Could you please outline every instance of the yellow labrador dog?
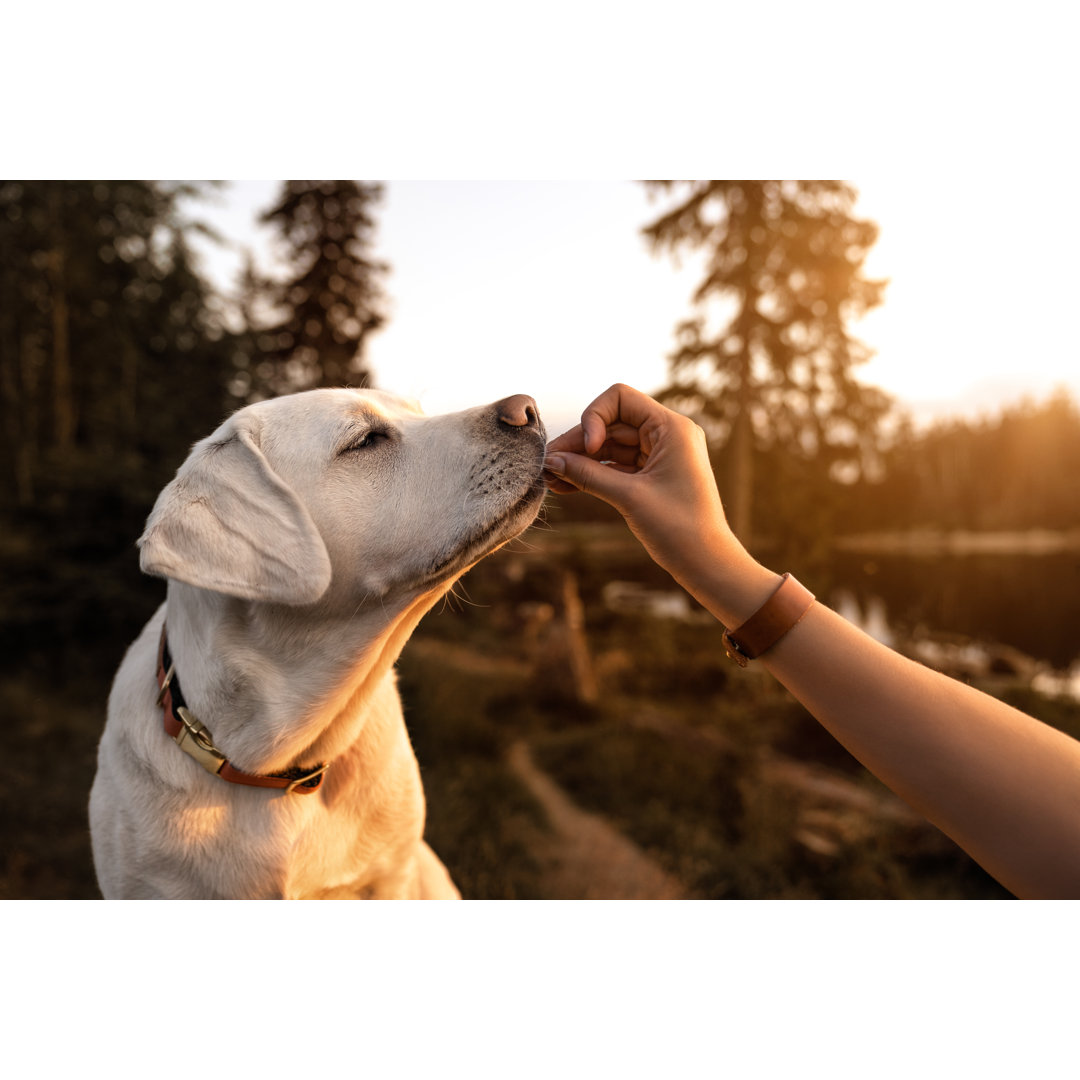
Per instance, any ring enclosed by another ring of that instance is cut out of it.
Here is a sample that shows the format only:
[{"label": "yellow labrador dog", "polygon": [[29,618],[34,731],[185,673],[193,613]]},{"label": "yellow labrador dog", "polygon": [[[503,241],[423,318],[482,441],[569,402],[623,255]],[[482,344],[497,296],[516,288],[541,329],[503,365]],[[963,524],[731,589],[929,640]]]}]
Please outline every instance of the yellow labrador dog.
[{"label": "yellow labrador dog", "polygon": [[420,618],[468,567],[528,527],[543,499],[544,430],[533,399],[520,395],[461,412],[428,418],[414,405],[384,392],[340,389],[305,392],[244,407],[196,446],[151,511],[140,545],[142,570],[168,578],[167,600],[129,649],[114,680],[90,803],[92,846],[98,881],[105,898],[459,898],[442,863],[423,841],[425,806],[418,768],[404,724],[392,666]]}]

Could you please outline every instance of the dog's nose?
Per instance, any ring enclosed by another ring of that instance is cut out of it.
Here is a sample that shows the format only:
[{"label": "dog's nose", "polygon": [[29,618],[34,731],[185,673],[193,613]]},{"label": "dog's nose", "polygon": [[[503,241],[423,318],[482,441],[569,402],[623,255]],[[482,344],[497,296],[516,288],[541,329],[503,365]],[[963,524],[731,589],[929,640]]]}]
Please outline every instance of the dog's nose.
[{"label": "dog's nose", "polygon": [[540,430],[540,423],[539,412],[535,401],[532,397],[525,395],[514,395],[495,403],[495,409],[498,420],[502,423],[515,428],[530,428]]}]

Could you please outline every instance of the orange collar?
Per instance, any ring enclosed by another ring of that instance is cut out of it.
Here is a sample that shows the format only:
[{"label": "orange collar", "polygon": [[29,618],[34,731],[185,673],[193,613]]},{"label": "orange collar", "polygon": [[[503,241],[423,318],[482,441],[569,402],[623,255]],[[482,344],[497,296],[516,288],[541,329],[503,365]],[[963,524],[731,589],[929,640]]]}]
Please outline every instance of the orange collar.
[{"label": "orange collar", "polygon": [[329,764],[321,765],[312,770],[292,769],[282,773],[263,775],[247,773],[232,766],[216,746],[209,731],[186,706],[168,649],[165,626],[163,625],[157,660],[158,704],[163,707],[165,732],[174,739],[179,747],[209,772],[227,781],[250,786],[283,789],[300,794],[310,794],[318,789]]}]

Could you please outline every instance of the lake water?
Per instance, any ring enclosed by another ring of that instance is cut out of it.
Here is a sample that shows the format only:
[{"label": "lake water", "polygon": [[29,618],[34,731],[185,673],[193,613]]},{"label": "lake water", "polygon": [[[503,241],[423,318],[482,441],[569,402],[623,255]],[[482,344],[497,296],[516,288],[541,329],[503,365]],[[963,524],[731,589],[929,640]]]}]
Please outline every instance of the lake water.
[{"label": "lake water", "polygon": [[954,635],[978,643],[1003,644],[1049,666],[1075,684],[1075,694],[1080,698],[1080,552],[1066,552],[1038,555],[876,555],[837,551],[817,576],[815,590],[822,600],[888,644],[927,636]]},{"label": "lake water", "polygon": [[[921,544],[919,554],[896,550],[857,551],[836,549],[823,563],[765,554],[766,564],[791,571],[825,603],[886,644],[901,647],[952,639],[952,648],[986,657],[987,647],[1003,645],[1030,658],[1045,669],[1036,686],[1046,692],[1067,692],[1080,699],[1080,548],[1074,535],[1071,549],[1042,537],[1023,537],[969,536],[964,544]],[[691,614],[681,590],[675,595],[672,582],[620,525],[548,531],[532,546],[536,555],[565,562],[571,555],[586,592],[602,593],[605,606],[625,607],[629,603],[635,612],[678,619]],[[918,657],[935,665],[929,652]]]}]

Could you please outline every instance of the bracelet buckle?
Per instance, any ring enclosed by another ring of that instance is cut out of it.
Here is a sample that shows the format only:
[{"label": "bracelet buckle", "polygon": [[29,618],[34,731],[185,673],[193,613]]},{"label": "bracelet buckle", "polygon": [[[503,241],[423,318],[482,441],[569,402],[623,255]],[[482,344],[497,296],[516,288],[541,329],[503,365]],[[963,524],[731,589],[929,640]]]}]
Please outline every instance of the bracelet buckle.
[{"label": "bracelet buckle", "polygon": [[740,650],[738,644],[730,637],[730,631],[725,630],[722,636],[722,640],[725,650],[726,656],[737,663],[742,668],[746,668],[749,662],[749,658]]}]

